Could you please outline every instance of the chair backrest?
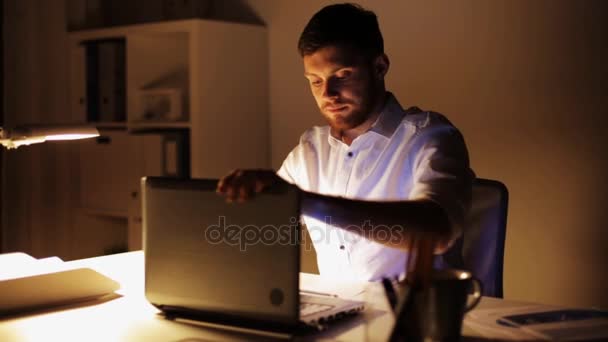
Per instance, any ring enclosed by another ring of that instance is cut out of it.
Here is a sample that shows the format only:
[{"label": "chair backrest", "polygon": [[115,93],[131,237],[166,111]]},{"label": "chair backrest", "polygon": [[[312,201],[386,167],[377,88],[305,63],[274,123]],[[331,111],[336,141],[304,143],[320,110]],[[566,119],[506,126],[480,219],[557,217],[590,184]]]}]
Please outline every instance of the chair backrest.
[{"label": "chair backrest", "polygon": [[473,186],[471,207],[462,241],[462,255],[465,268],[469,270],[482,281],[483,287],[482,295],[503,298],[503,274],[504,252],[508,206],[508,191],[505,185],[498,181],[478,178],[474,181]]}]

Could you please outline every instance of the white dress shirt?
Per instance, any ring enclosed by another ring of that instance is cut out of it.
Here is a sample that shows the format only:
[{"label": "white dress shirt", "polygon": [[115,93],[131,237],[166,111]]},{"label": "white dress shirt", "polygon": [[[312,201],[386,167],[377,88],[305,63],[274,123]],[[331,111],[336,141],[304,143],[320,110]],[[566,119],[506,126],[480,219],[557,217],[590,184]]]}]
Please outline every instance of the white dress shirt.
[{"label": "white dress shirt", "polygon": [[[474,175],[469,166],[468,154],[463,138],[457,129],[441,114],[421,111],[414,107],[404,111],[392,94],[388,93],[387,102],[379,117],[369,130],[355,139],[350,146],[333,136],[329,126],[313,127],[302,135],[299,143],[288,155],[278,173],[282,178],[306,191],[327,195],[366,200],[403,200],[428,199],[437,202],[446,212],[451,220],[454,238],[459,236],[470,201],[471,184]],[[322,221],[304,215],[304,221],[308,229],[316,251],[319,270],[322,275],[336,277],[346,280],[377,280],[384,276],[403,276],[408,253],[387,247],[331,225],[331,216]]]}]

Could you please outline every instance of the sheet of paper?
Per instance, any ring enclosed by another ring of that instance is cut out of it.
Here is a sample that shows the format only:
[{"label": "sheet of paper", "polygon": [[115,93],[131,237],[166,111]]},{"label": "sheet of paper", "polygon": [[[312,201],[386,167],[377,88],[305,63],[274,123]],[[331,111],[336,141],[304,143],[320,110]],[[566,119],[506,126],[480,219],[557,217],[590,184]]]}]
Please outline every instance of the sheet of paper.
[{"label": "sheet of paper", "polygon": [[9,253],[0,255],[0,281],[26,277],[35,275],[53,273],[67,269],[62,260],[58,257],[54,257],[39,259],[34,258],[24,253]]}]

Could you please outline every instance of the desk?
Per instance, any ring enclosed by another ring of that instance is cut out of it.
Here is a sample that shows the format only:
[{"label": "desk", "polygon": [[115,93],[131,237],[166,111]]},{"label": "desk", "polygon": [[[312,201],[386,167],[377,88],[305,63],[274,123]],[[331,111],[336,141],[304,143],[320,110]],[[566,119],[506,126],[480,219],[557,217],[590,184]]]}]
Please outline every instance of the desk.
[{"label": "desk", "polygon": [[[121,283],[122,288],[114,295],[94,301],[26,315],[0,319],[0,341],[185,341],[234,340],[268,340],[269,336],[256,336],[240,332],[223,330],[189,323],[168,321],[158,315],[158,310],[146,301],[144,294],[144,263],[143,252],[139,251],[68,262],[74,266],[89,267]],[[393,319],[378,283],[371,283],[361,288],[367,288],[366,292],[357,294],[353,298],[367,301],[367,308],[364,313],[345,321],[337,323],[325,332],[300,338],[297,340],[315,340],[319,339],[349,341],[385,341],[393,324]],[[495,308],[522,305],[526,304],[490,298],[483,298],[478,308]],[[466,325],[466,318],[463,330],[464,339],[477,340],[481,335]],[[304,283],[319,282],[324,280],[320,276],[303,274],[301,278]]]}]

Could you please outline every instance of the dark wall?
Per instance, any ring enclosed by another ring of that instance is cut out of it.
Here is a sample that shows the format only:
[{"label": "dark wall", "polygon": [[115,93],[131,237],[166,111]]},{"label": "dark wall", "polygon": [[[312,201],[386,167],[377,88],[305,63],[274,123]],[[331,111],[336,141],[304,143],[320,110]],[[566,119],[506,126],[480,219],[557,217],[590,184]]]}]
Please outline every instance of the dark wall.
[{"label": "dark wall", "polygon": [[[0,127],[3,127],[4,122],[3,117],[4,119],[4,29],[4,1],[0,0],[0,68]],[[3,173],[3,152],[1,147],[0,150],[0,254],[3,250],[3,244],[2,239],[3,235],[2,222],[2,207],[3,189],[2,185]]]}]

